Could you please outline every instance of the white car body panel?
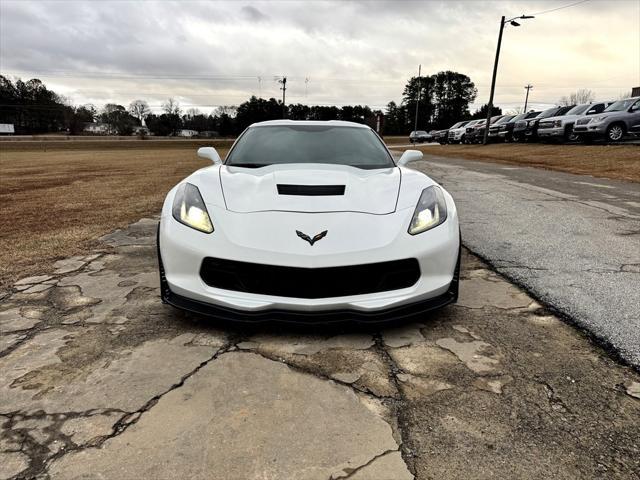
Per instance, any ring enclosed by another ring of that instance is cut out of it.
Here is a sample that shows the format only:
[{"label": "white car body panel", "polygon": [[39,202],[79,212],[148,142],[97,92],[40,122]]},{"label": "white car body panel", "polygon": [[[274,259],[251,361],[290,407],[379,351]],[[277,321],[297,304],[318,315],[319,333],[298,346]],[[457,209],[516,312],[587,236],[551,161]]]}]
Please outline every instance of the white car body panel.
[{"label": "white car body panel", "polygon": [[[454,278],[460,247],[457,211],[452,197],[442,188],[448,210],[446,221],[431,230],[411,236],[408,229],[422,190],[437,183],[423,174],[405,167],[366,170],[342,165],[314,164],[282,164],[254,169],[217,165],[199,170],[184,180],[198,187],[205,203],[214,228],[211,234],[199,232],[175,220],[172,214],[172,206],[178,185],[170,191],[164,202],[159,229],[159,249],[168,286],[175,294],[203,303],[249,312],[272,309],[302,311],[354,310],[367,312],[386,309],[444,295]],[[215,257],[244,262],[291,267],[316,268],[366,264],[411,258],[417,259],[420,266],[420,278],[412,287],[374,293],[326,298],[281,297],[213,288],[204,283],[199,273],[204,257]],[[345,195],[324,197],[279,195],[276,188],[277,183],[308,185],[345,184]],[[297,236],[296,229],[311,236],[326,230],[326,236],[312,245]]]},{"label": "white car body panel", "polygon": [[[276,165],[255,169],[222,166],[220,170],[220,180],[227,208],[232,211],[240,213],[248,213],[258,211],[280,211],[321,212],[343,211],[362,212],[377,214],[388,214],[395,210],[400,184],[400,172],[398,168],[366,170],[344,165],[310,164],[289,164],[286,169]],[[344,195],[328,196],[310,196],[278,195],[277,184],[301,185],[345,185]]]}]

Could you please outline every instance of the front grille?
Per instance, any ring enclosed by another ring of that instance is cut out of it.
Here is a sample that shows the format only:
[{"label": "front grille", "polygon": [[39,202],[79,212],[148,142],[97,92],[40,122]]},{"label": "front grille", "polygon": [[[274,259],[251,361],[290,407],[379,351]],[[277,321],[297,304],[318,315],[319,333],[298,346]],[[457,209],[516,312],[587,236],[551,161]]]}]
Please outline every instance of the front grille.
[{"label": "front grille", "polygon": [[554,124],[554,122],[540,122],[538,127],[543,129],[546,128],[553,128]]},{"label": "front grille", "polygon": [[417,260],[413,258],[369,264],[319,268],[310,268],[290,267],[243,262],[209,257],[203,260],[200,272],[201,277],[207,286],[228,290],[267,295],[300,298],[326,298],[374,293],[410,287],[416,283],[420,276],[420,268]]}]

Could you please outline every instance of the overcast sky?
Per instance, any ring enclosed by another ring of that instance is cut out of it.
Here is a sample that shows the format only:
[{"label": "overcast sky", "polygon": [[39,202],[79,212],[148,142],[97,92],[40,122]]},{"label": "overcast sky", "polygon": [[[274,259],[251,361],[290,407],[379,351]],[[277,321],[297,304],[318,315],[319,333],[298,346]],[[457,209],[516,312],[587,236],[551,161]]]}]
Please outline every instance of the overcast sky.
[{"label": "overcast sky", "polygon": [[443,1],[235,1],[231,2],[143,1],[26,1],[0,0],[0,72],[5,75],[39,79],[77,103],[124,103],[141,97],[156,109],[169,95],[179,100],[184,110],[193,105],[206,112],[216,105],[239,104],[251,95],[281,96],[275,75],[288,75],[287,101],[314,104],[365,104],[381,108],[391,100],[399,102],[405,82],[422,65],[423,75],[451,69],[469,75],[478,88],[477,104],[487,103],[500,15],[538,14],[536,19],[523,21],[521,27],[505,27],[495,101],[505,109],[523,105],[526,83],[534,84],[529,101],[540,108],[579,88],[591,88],[600,99],[616,98],[640,83],[640,0],[591,0],[572,7],[545,13],[541,12],[570,4],[577,0]]}]

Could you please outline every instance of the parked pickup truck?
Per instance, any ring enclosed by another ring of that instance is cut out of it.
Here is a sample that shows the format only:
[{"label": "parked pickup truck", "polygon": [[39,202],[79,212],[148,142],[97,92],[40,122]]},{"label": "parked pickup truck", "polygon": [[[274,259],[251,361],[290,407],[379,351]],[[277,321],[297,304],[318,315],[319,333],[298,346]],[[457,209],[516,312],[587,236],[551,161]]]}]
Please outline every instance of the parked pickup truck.
[{"label": "parked pickup truck", "polygon": [[634,134],[639,127],[640,121],[640,97],[632,97],[613,103],[600,114],[595,115],[578,119],[574,125],[574,131],[585,143],[589,143],[595,139],[604,139],[610,142],[617,142],[623,139],[625,135],[629,133]]},{"label": "parked pickup truck", "polygon": [[573,130],[574,125],[577,120],[584,117],[601,113],[614,102],[598,102],[587,104],[577,105],[563,115],[559,116],[550,117],[540,121],[538,127],[538,137],[542,140],[549,140],[574,142],[578,140],[578,136]]},{"label": "parked pickup truck", "polygon": [[[482,121],[474,126],[471,135],[467,128],[467,143],[484,143],[484,135],[486,127],[486,119],[482,119]],[[498,121],[504,117],[501,115],[491,116],[490,123],[490,127]]]},{"label": "parked pickup truck", "polygon": [[504,135],[500,135],[500,132],[506,130],[506,124],[517,115],[505,115],[490,126],[489,133],[488,138],[489,136],[489,142],[495,142],[501,139],[504,139]]},{"label": "parked pickup truck", "polygon": [[442,145],[447,144],[448,142],[448,135],[449,129],[442,129],[444,130],[440,130],[433,132],[433,137],[435,142],[437,142]]},{"label": "parked pickup truck", "polygon": [[525,120],[518,121],[514,127],[513,136],[519,141],[536,141],[538,138],[538,130],[539,122],[547,118],[564,115],[569,110],[575,106],[573,105],[569,106],[556,106],[543,111],[535,117]]},{"label": "parked pickup truck", "polygon": [[472,143],[475,136],[475,129],[486,121],[486,119],[475,119],[466,124],[465,129],[465,133],[462,139],[462,143]]},{"label": "parked pickup truck", "polygon": [[449,129],[448,134],[448,143],[463,143],[465,137],[466,129],[466,125],[471,121],[462,121],[464,122],[459,122],[455,124]]}]

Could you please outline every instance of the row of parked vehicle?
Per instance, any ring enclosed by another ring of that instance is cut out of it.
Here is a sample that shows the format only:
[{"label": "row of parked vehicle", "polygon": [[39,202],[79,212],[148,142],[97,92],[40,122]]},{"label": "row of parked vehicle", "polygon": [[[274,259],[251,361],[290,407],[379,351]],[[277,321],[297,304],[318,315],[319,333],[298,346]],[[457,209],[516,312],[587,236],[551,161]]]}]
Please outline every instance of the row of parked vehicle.
[{"label": "row of parked vehicle", "polygon": [[[490,142],[527,142],[540,141],[573,142],[581,141],[587,144],[600,139],[609,142],[619,142],[627,136],[640,136],[640,97],[634,97],[616,101],[600,102],[578,105],[553,107],[543,111],[535,111],[519,114],[496,115],[490,119],[488,138]],[[483,143],[487,119],[458,121],[448,129],[428,132],[424,131],[411,132],[409,139],[412,143],[437,142],[441,144],[452,143]]]}]

